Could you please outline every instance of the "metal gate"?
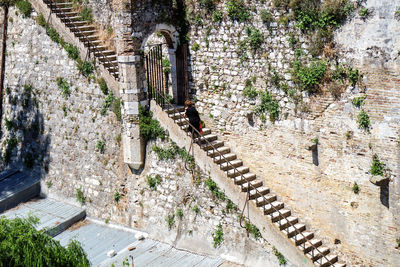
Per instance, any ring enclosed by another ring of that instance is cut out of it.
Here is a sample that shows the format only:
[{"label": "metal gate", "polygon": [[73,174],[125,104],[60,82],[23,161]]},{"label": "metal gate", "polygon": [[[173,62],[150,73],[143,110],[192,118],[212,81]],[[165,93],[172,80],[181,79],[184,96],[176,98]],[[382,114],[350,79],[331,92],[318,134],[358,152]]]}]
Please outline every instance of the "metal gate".
[{"label": "metal gate", "polygon": [[[162,44],[158,44],[153,46],[145,56],[145,64],[148,93],[148,99],[154,99],[159,105],[164,106],[166,100],[170,101],[170,97],[168,94],[168,77],[163,68],[162,59],[163,59],[162,52]],[[187,58],[188,52],[188,46],[186,44],[178,46],[176,53],[176,61],[177,97],[178,103],[176,104],[182,105],[187,98],[188,100],[188,90],[189,86],[188,81],[188,62]]]},{"label": "metal gate", "polygon": [[176,61],[177,81],[177,85],[178,103],[176,103],[182,105],[187,98],[188,100],[188,92],[189,88],[188,79],[188,48],[187,44],[182,44],[184,45],[179,45],[176,52]]},{"label": "metal gate", "polygon": [[148,99],[154,99],[159,105],[164,106],[166,97],[167,97],[168,91],[167,92],[168,87],[166,83],[167,79],[166,80],[165,74],[162,63],[162,44],[158,44],[152,47],[148,53],[145,57],[145,64],[147,81],[147,85],[148,91],[147,90]]}]

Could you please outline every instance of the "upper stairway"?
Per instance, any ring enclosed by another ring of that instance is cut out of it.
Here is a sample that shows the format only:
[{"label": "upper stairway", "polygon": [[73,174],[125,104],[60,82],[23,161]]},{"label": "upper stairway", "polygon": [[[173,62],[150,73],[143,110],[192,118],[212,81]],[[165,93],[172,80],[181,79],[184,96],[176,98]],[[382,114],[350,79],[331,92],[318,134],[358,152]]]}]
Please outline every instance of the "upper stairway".
[{"label": "upper stairway", "polygon": [[[249,167],[245,166],[242,160],[238,159],[237,155],[233,153],[229,147],[225,146],[224,142],[219,140],[217,135],[212,133],[211,129],[204,128],[202,132],[202,136],[194,139],[193,142],[197,143],[200,149],[206,152],[207,157],[213,161],[214,168],[218,168],[225,173],[225,179],[229,180],[228,183],[233,184],[237,193],[246,192],[246,197],[252,206],[256,207],[256,211],[262,214],[265,219],[274,225],[274,229],[281,232],[289,242],[299,250],[316,266],[346,266],[346,264],[338,262],[338,256],[333,253],[328,247],[324,246],[322,240],[315,237],[315,234],[311,231],[307,230],[307,226],[297,217],[292,215],[291,209],[286,207],[284,203],[280,201],[277,195],[273,194],[260,178],[255,174],[250,171]],[[172,107],[171,104],[168,108],[164,108],[164,112],[167,114],[168,118],[162,117],[160,121],[165,128],[168,127],[168,123],[175,123],[180,127],[182,135],[189,135],[188,130],[189,122],[184,116],[184,109],[181,107]],[[179,142],[173,138],[170,136],[174,142]],[[195,155],[195,160],[201,155]],[[151,101],[154,107],[155,101]],[[179,139],[179,134],[175,136]],[[257,226],[257,222],[252,223]],[[172,122],[168,122],[169,118]]]},{"label": "upper stairway", "polygon": [[100,34],[96,29],[95,25],[84,20],[74,8],[74,2],[67,0],[43,0],[43,1],[51,11],[51,13],[55,14],[83,45],[88,49],[89,53],[94,56],[94,60],[102,64],[107,71],[118,81],[119,75],[117,56],[116,51],[109,48],[101,41]]}]

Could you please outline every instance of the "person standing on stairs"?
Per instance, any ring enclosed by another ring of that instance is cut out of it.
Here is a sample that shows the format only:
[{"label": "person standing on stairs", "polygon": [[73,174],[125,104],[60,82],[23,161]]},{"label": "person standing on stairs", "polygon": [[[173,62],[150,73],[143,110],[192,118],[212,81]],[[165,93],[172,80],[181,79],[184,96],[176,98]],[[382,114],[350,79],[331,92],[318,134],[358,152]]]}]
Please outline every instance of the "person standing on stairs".
[{"label": "person standing on stairs", "polygon": [[188,128],[189,131],[192,135],[194,137],[198,135],[196,131],[194,131],[191,125],[192,125],[194,126],[197,131],[201,133],[201,120],[198,112],[191,101],[190,100],[186,100],[184,104],[185,104],[185,115],[189,120],[190,124]]}]

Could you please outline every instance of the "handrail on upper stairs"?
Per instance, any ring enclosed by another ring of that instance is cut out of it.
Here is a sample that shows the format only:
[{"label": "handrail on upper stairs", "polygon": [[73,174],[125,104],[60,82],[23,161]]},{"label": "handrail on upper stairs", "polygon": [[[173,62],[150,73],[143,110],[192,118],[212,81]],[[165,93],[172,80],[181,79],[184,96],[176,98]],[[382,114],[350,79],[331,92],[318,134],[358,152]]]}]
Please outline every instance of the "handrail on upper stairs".
[{"label": "handrail on upper stairs", "polygon": [[[244,175],[240,172],[237,169],[219,150],[212,144],[190,123],[188,119],[177,110],[175,106],[170,103],[162,93],[158,92],[158,95],[162,97],[163,101],[161,108],[165,108],[165,104],[173,109],[175,114],[178,113],[179,115],[179,119],[184,119],[192,128],[199,136],[198,141],[202,140],[206,141],[207,145],[212,147],[213,154],[218,153],[221,158],[223,158],[234,171],[234,174],[239,173],[243,180],[245,179]],[[325,259],[329,263],[331,262],[324,253],[319,250],[316,246],[311,243],[309,238],[306,236],[294,226],[294,224],[288,220],[286,220],[289,225],[295,229],[294,241],[296,247],[297,237],[298,232],[306,241],[299,245],[305,250],[307,242],[313,249],[311,251],[311,261],[315,255],[314,251],[317,251],[322,257],[312,262],[322,264],[323,264],[322,259]],[[261,196],[268,204],[267,198],[255,187],[247,180],[247,192],[246,203],[248,203],[250,199],[250,190],[255,190],[257,197]],[[279,213],[279,218],[285,218],[281,212],[276,207],[271,204],[272,209]],[[289,232],[289,226],[285,229],[281,229],[288,234]],[[283,226],[282,225],[281,220],[279,220],[279,227]],[[263,212],[265,215],[265,205],[263,205]],[[243,189],[243,183],[239,186]],[[221,167],[222,162],[217,164]],[[176,122],[175,116],[172,119]],[[209,154],[207,150],[207,155]],[[213,159],[213,160],[215,164],[215,160]],[[157,105],[158,104],[156,100]]]},{"label": "handrail on upper stairs", "polygon": [[[105,54],[94,45],[91,44],[91,42],[84,33],[74,22],[74,21],[69,18],[62,9],[57,6],[57,1],[52,0],[48,0],[50,3],[50,12],[54,11],[53,10],[53,5],[57,11],[62,13],[64,18],[73,26],[73,29],[76,29],[83,38],[84,39],[83,43],[86,43],[88,48],[88,56],[90,56],[91,51],[94,51],[93,56],[94,54],[94,63],[96,63],[96,53],[101,55],[101,58],[105,60],[110,67],[110,70],[113,65],[111,60],[105,56]],[[107,67],[105,67],[115,79],[119,79],[112,75],[112,72],[107,69]],[[117,67],[118,69],[118,64]]]}]

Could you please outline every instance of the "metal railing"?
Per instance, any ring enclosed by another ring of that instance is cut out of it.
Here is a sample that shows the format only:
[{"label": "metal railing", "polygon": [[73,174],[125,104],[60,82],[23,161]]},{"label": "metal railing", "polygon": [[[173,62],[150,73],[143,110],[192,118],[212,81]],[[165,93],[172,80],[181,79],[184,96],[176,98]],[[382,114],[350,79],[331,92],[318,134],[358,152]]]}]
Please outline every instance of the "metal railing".
[{"label": "metal railing", "polygon": [[[75,36],[77,31],[81,37],[78,37],[79,40],[85,44],[88,48],[88,56],[90,57],[91,51],[93,54],[94,62],[96,65],[96,58],[103,59],[99,61],[103,64],[105,69],[113,76],[117,79],[116,74],[118,71],[118,64],[114,65],[112,61],[103,53],[103,51],[98,49],[97,46],[93,45],[90,40],[85,34],[66,13],[62,9],[57,3],[59,2],[52,0],[47,0],[49,2],[50,12],[56,11],[62,14],[62,16],[56,15],[61,19],[63,19],[68,22],[70,26],[65,25],[72,30]],[[105,61],[109,67],[104,64]]]},{"label": "metal railing", "polygon": [[[265,204],[262,207],[263,214],[266,215],[276,212],[278,213],[279,221],[278,219],[280,231],[285,231],[289,239],[289,228],[292,227],[294,228],[294,241],[296,247],[301,247],[305,254],[310,253],[311,261],[316,255],[321,255],[321,257],[313,262],[321,265],[324,264],[329,263],[329,265],[333,265],[324,253],[316,246],[311,243],[309,238],[303,234],[303,232],[296,228],[292,222],[286,219],[286,225],[290,225],[284,229],[281,229],[282,224],[282,220],[287,217],[276,207],[270,203],[263,193],[258,190],[258,188],[252,185],[250,181],[246,180],[243,174],[210,142],[206,139],[204,135],[199,132],[180,111],[176,109],[176,107],[166,100],[164,94],[159,94],[164,100],[161,105],[161,102],[155,101],[165,110],[165,106],[172,107],[174,114],[172,118],[175,123],[177,120],[175,114],[179,114],[178,118],[181,120],[185,120],[189,126],[191,126],[198,136],[199,141],[205,141],[212,149],[212,153],[214,155],[217,153],[220,158],[220,160],[223,159],[220,163],[216,163],[215,156],[213,158],[213,162],[219,165],[220,169],[223,163],[227,163],[231,169],[226,170],[226,173],[233,169],[233,177],[237,177],[236,174],[239,174],[242,179],[246,182],[240,185],[242,193],[243,191],[244,185],[247,182],[247,195],[246,202],[250,202],[250,191],[254,190],[255,199],[257,204],[257,198],[262,197]],[[266,214],[266,206],[269,202],[273,211]],[[309,252],[305,252],[307,243],[309,244],[308,249],[312,248]],[[297,246],[297,241],[303,240],[302,239],[306,240]],[[209,152],[211,149],[206,151],[207,155],[210,156],[211,154]],[[296,236],[300,233],[302,240]],[[326,263],[322,262],[325,258]],[[199,143],[201,148],[200,142]],[[272,215],[271,218],[272,221]]]}]

